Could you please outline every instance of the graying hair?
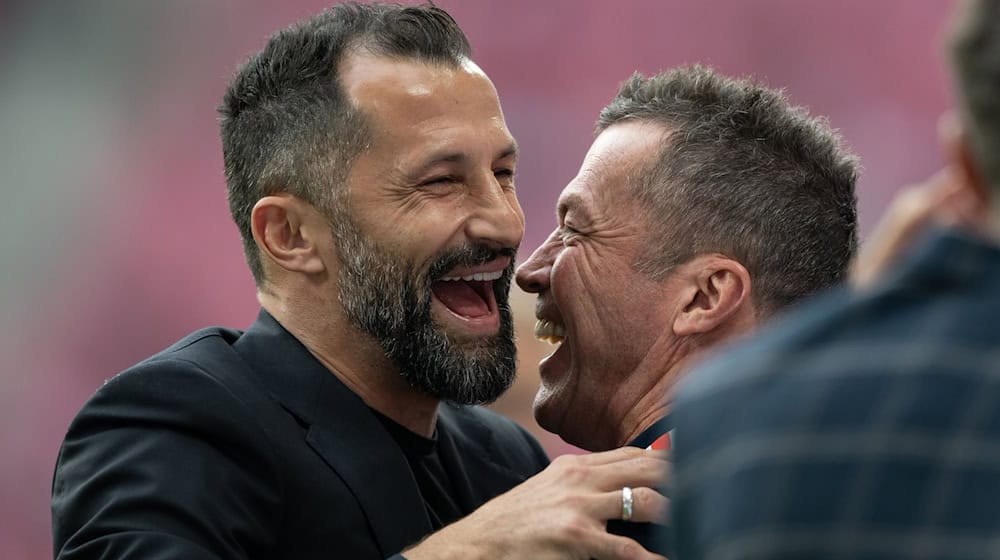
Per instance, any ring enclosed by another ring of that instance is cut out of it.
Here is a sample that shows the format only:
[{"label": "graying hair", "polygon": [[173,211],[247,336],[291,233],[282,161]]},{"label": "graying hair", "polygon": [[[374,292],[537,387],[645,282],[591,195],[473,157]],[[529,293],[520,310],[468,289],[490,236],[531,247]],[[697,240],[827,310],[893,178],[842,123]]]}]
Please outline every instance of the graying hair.
[{"label": "graying hair", "polygon": [[615,98],[599,115],[597,134],[620,121],[641,121],[662,125],[665,137],[658,159],[629,186],[650,220],[651,230],[636,268],[658,278],[699,254],[721,253],[742,263],[751,275],[754,303],[766,314],[842,280],[857,246],[856,198],[857,158],[841,147],[840,138],[822,119],[810,117],[804,109],[791,106],[782,93],[747,80],[725,77],[706,67],[691,65],[646,78],[637,73],[624,82]]},{"label": "graying hair", "polygon": [[339,83],[338,64],[351,49],[364,49],[371,54],[457,66],[470,55],[469,42],[450,15],[433,5],[361,4],[352,2],[338,5],[273,35],[265,47],[246,62],[231,81],[219,110],[221,117],[221,135],[230,210],[242,238],[245,256],[258,286],[264,281],[263,267],[251,230],[250,214],[258,199],[277,192],[290,192],[328,213],[335,213],[346,205],[346,189],[340,188],[354,160],[369,143],[371,132],[366,118],[347,99]]}]

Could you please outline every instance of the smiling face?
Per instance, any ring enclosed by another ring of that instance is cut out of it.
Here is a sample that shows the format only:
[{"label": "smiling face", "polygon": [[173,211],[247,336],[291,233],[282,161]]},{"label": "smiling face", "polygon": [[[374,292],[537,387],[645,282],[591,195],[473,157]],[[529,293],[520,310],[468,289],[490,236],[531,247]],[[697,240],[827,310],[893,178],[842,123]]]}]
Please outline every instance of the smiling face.
[{"label": "smiling face", "polygon": [[559,344],[558,348],[540,363],[541,386],[535,400],[535,417],[542,427],[558,434],[570,443],[589,449],[608,448],[626,443],[617,440],[623,417],[650,386],[632,376],[659,343],[672,336],[670,317],[679,304],[672,296],[672,275],[659,281],[633,269],[650,231],[645,212],[639,207],[629,190],[629,182],[653,164],[664,141],[665,129],[655,124],[627,122],[611,126],[596,138],[577,175],[563,191],[558,201],[558,227],[517,271],[517,283],[526,291],[538,294],[536,336]]},{"label": "smiling face", "polygon": [[495,90],[488,78],[470,61],[454,66],[356,54],[343,61],[341,73],[344,90],[367,119],[372,131],[372,145],[356,159],[347,179],[349,201],[346,208],[333,212],[331,226],[336,237],[339,295],[346,314],[359,329],[375,338],[411,384],[436,397],[462,402],[483,402],[495,399],[512,381],[515,363],[511,319],[507,298],[513,269],[512,258],[523,234],[523,215],[513,189],[516,146],[506,127]]}]

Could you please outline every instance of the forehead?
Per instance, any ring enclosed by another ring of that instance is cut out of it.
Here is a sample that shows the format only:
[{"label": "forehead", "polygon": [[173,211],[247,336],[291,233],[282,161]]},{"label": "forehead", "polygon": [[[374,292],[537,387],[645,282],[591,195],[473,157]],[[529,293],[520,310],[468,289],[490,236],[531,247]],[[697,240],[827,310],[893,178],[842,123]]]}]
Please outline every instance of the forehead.
[{"label": "forehead", "polygon": [[349,99],[380,128],[413,134],[416,128],[429,132],[442,128],[449,128],[460,122],[507,133],[496,91],[488,77],[470,60],[464,59],[458,66],[373,55],[362,51],[350,54],[340,63],[341,83]]},{"label": "forehead", "polygon": [[588,151],[577,175],[565,188],[559,198],[558,211],[560,215],[576,207],[588,207],[621,204],[629,195],[627,186],[655,163],[670,131],[665,126],[655,123],[636,121],[627,121],[610,126],[599,134]]}]

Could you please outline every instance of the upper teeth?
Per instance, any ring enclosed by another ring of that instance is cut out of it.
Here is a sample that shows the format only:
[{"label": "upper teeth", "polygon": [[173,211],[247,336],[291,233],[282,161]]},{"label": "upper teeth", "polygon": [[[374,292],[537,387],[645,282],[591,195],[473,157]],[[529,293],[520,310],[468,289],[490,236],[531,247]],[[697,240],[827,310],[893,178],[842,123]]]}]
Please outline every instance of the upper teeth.
[{"label": "upper teeth", "polygon": [[538,319],[535,325],[534,332],[535,337],[540,340],[555,344],[562,342],[566,334],[564,326],[544,319]]},{"label": "upper teeth", "polygon": [[495,272],[490,272],[476,273],[465,276],[460,276],[444,277],[440,280],[447,281],[457,281],[461,280],[468,281],[490,281],[498,279],[502,276],[503,270]]}]

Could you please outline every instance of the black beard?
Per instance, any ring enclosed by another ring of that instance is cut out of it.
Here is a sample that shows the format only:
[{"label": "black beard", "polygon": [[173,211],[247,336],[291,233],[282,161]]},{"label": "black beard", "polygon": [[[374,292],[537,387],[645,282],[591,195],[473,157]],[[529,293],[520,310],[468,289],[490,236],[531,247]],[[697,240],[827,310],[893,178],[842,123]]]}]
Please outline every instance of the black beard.
[{"label": "black beard", "polygon": [[[514,249],[497,250],[471,244],[438,255],[426,274],[419,273],[411,262],[379,247],[361,233],[352,220],[341,217],[331,223],[341,261],[339,297],[348,318],[357,328],[373,337],[410,385],[436,398],[463,404],[480,404],[493,402],[509,388],[516,374],[516,351],[511,310],[509,304],[509,291],[514,271]],[[452,339],[435,323],[431,314],[431,283],[457,266],[474,266],[502,256],[511,256],[511,262],[500,278],[491,283],[500,319],[497,334],[475,340],[457,341]]]}]

